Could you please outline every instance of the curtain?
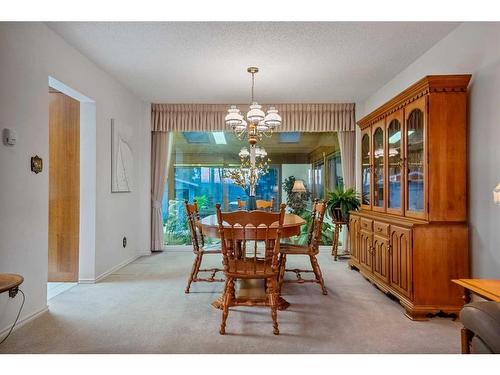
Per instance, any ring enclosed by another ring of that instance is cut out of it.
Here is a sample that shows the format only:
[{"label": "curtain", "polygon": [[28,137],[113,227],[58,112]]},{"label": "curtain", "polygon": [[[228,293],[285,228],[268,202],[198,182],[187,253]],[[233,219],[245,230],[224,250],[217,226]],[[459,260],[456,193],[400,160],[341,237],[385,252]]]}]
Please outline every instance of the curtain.
[{"label": "curtain", "polygon": [[[355,173],[355,158],[356,136],[355,131],[342,131],[337,133],[339,142],[341,158],[342,174],[343,175],[344,189],[352,188],[356,188]],[[350,238],[346,229],[342,233],[342,243],[346,245],[343,246],[343,251],[345,252],[350,249]],[[345,227],[348,228],[347,224]]]},{"label": "curtain", "polygon": [[339,142],[341,158],[342,174],[343,175],[344,187],[346,189],[351,188],[355,188],[356,183],[355,178],[355,154],[356,140],[355,131],[341,131],[337,133]]},{"label": "curtain", "polygon": [[151,251],[161,251],[164,249],[163,226],[162,210],[161,207],[165,185],[170,167],[171,161],[172,136],[170,132],[166,132],[152,131],[151,158],[151,244]]},{"label": "curtain", "polygon": [[[283,123],[277,130],[281,132],[304,132],[355,131],[355,103],[300,104],[279,104],[275,105],[282,117]],[[227,130],[224,121],[229,104],[152,104],[152,131],[216,131]],[[236,106],[244,112],[248,109],[248,104],[241,104]],[[264,109],[268,109],[270,105],[265,105]]]}]

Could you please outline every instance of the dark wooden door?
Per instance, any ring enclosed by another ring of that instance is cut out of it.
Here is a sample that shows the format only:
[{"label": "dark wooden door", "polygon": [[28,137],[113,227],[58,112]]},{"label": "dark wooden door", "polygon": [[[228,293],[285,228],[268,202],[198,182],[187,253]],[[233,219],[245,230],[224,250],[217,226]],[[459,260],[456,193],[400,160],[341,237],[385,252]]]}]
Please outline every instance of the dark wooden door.
[{"label": "dark wooden door", "polygon": [[385,282],[389,282],[389,256],[388,252],[389,248],[389,241],[387,237],[375,234],[373,237],[373,271],[375,275]]},{"label": "dark wooden door", "polygon": [[49,224],[48,247],[48,281],[78,281],[79,244],[80,162],[80,103],[73,99],[59,92],[50,91],[49,118]]},{"label": "dark wooden door", "polygon": [[411,298],[412,288],[412,253],[411,230],[412,229],[399,227],[391,225],[390,236],[391,253],[389,258],[390,270],[390,283],[394,288],[403,294]]}]

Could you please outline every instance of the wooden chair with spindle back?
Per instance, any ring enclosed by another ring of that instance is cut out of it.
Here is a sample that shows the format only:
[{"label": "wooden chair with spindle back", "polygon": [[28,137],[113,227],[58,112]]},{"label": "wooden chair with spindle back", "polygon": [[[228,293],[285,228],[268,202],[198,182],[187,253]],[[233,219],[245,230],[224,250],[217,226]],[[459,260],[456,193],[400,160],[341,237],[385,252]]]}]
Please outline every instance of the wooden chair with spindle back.
[{"label": "wooden chair with spindle back", "polygon": [[[193,199],[193,204],[189,204],[187,200],[185,200],[185,207],[188,220],[188,225],[190,230],[193,249],[193,253],[196,255],[188,281],[185,293],[189,293],[190,289],[191,283],[196,282],[223,282],[225,279],[217,278],[215,277],[217,273],[224,270],[218,268],[200,269],[202,260],[204,254],[222,254],[220,244],[212,245],[207,245],[199,224],[200,218],[197,201]],[[198,272],[209,272],[211,273],[209,277],[202,278],[198,277]]]},{"label": "wooden chair with spindle back", "polygon": [[[312,282],[320,284],[324,296],[328,294],[317,258],[319,251],[319,246],[321,242],[323,222],[326,209],[326,201],[319,202],[315,199],[313,206],[311,221],[308,231],[308,240],[306,245],[298,245],[287,243],[282,243],[280,247],[280,257],[279,288],[280,292],[284,282],[299,283]],[[286,269],[286,260],[288,255],[305,255],[309,257],[312,269]],[[294,272],[297,277],[293,280],[285,280],[285,272]],[[301,273],[314,273],[315,279],[303,279]]]},{"label": "wooden chair with spindle back", "polygon": [[270,201],[262,200],[256,200],[256,206],[257,210],[273,211],[274,209],[275,198],[273,196],[272,199]]},{"label": "wooden chair with spindle back", "polygon": [[240,197],[237,197],[237,210],[245,210],[246,208],[247,203],[246,201],[242,201]]},{"label": "wooden chair with spindle back", "polygon": [[[219,334],[225,334],[226,321],[229,313],[229,307],[243,305],[253,305],[251,300],[240,301],[235,298],[235,289],[234,284],[237,279],[264,279],[266,283],[266,299],[271,308],[271,315],[273,323],[273,333],[278,336],[279,332],[277,319],[278,301],[279,296],[278,287],[278,278],[279,266],[278,262],[281,234],[283,226],[286,205],[282,204],[279,212],[249,211],[221,212],[219,203],[216,207],[222,248],[224,271],[226,282],[223,297],[222,319]],[[258,243],[264,244],[263,248],[259,248]],[[250,243],[254,245],[246,246]]]}]

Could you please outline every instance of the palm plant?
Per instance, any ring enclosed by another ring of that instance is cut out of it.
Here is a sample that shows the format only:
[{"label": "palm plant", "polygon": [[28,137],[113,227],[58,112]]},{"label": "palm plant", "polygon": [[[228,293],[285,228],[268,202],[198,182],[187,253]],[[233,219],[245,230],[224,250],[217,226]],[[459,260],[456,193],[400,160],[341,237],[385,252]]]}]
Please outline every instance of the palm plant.
[{"label": "palm plant", "polygon": [[361,204],[361,200],[359,195],[354,188],[350,188],[346,190],[342,187],[340,187],[335,190],[328,193],[327,209],[331,216],[333,220],[338,221],[347,222],[349,217],[349,211],[354,210],[358,210]]}]

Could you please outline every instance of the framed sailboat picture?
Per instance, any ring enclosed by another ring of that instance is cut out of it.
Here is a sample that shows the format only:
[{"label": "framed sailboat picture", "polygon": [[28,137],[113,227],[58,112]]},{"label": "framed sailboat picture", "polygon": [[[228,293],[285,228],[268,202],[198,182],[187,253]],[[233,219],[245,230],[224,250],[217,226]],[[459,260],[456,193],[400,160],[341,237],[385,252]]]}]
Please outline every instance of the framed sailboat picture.
[{"label": "framed sailboat picture", "polygon": [[134,170],[133,155],[133,151],[131,146],[132,132],[131,128],[119,122],[115,119],[111,119],[111,185],[111,192],[131,192],[133,188],[133,174]]}]

